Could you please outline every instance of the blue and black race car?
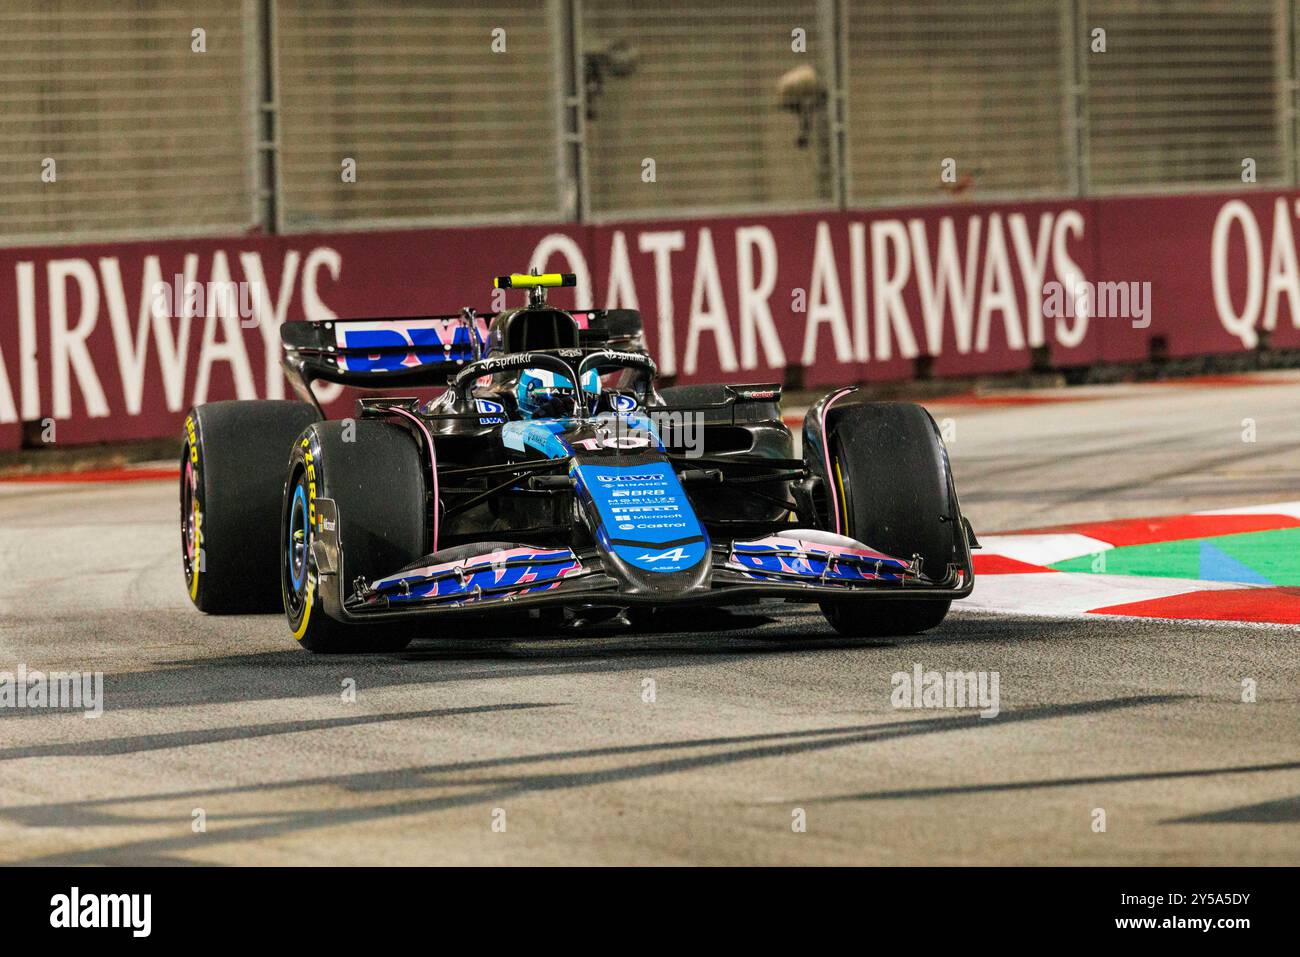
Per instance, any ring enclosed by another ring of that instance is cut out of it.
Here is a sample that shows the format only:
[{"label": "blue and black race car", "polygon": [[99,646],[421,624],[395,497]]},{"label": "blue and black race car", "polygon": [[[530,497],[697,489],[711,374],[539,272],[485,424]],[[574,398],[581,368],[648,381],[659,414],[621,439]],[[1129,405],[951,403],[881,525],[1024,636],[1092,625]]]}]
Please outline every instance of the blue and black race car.
[{"label": "blue and black race car", "polygon": [[[281,329],[286,373],[300,400],[230,401],[195,406],[186,417],[180,490],[183,564],[191,601],[210,614],[284,610],[294,638],[315,653],[401,649],[414,637],[490,633],[489,618],[575,625],[643,620],[650,610],[709,604],[738,605],[771,598],[818,603],[835,630],[853,636],[899,635],[932,629],[973,586],[973,533],[961,514],[944,444],[931,416],[916,404],[857,402],[852,387],[834,391],[814,404],[804,418],[801,455],[780,413],[781,386],[773,384],[657,387],[655,364],[644,348],[640,315],[632,310],[565,311],[547,304],[546,288],[574,284],[571,274],[497,277],[496,286],[526,290],[527,305],[496,314],[286,323]],[[362,397],[354,418],[328,421],[311,386],[317,380],[388,393],[447,386],[437,398]]]}]

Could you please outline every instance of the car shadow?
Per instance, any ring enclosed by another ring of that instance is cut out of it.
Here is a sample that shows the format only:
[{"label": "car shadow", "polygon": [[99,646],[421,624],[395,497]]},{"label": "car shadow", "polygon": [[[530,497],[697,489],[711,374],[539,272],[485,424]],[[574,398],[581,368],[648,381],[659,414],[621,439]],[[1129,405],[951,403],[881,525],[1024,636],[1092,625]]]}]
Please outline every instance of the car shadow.
[{"label": "car shadow", "polygon": [[[326,828],[430,813],[466,806],[495,804],[519,795],[551,791],[566,791],[666,776],[760,760],[846,748],[859,748],[902,738],[953,732],[993,733],[1006,724],[1047,721],[1175,702],[1184,696],[1144,695],[1049,705],[1005,711],[995,720],[985,720],[974,714],[709,738],[697,738],[557,751],[416,766],[380,771],[331,774],[276,782],[136,794],[132,796],[0,808],[0,818],[31,828],[111,826],[119,828],[173,823],[199,800],[212,813],[226,797],[255,794],[269,796],[270,807],[214,813],[221,826],[203,833],[144,837],[103,847],[60,852],[22,860],[22,865],[73,865],[184,864],[186,852],[219,844],[242,844]],[[324,787],[353,797],[294,809],[288,796],[303,789]],[[571,763],[604,758],[606,766],[575,771]],[[176,804],[168,813],[147,812],[149,805]]]},{"label": "car shadow", "polygon": [[[935,798],[939,797],[1043,790],[1047,789],[1199,778],[1216,776],[1300,770],[1300,761],[1263,764],[1081,776],[941,787],[875,791],[807,799],[807,803],[863,802]],[[1234,818],[1224,816],[1234,812],[1217,813],[1168,821],[1161,823],[1203,823]],[[1269,804],[1285,805],[1286,801]]]},{"label": "car shadow", "polygon": [[[886,649],[913,644],[942,648],[1006,641],[1048,641],[1070,636],[1078,625],[1065,620],[1006,621],[982,616],[950,616],[939,629],[919,635],[886,639],[842,637],[823,623],[819,611],[797,608],[776,618],[748,613],[697,619],[694,631],[684,627],[646,632],[623,630],[564,631],[487,637],[460,632],[444,637],[419,639],[401,652],[332,656],[307,654],[287,640],[282,649],[238,654],[155,659],[150,670],[108,673],[103,680],[105,709],[184,708],[337,695],[342,679],[351,678],[371,689],[434,686],[458,682],[627,672],[651,668],[708,667],[731,659]],[[61,712],[35,709],[0,709],[0,723],[41,719]],[[725,620],[735,628],[718,627]]]},{"label": "car shadow", "polygon": [[47,757],[105,757],[299,733],[404,721],[414,721],[475,714],[555,707],[559,703],[524,702],[451,708],[431,709],[221,727],[32,745],[23,745],[0,748],[0,761]]}]

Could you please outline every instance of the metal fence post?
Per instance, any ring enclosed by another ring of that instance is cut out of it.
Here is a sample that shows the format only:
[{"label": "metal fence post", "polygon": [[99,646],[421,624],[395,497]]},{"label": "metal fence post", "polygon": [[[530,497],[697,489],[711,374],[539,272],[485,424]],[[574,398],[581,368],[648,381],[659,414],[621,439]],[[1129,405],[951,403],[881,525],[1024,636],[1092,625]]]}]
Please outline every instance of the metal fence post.
[{"label": "metal fence post", "polygon": [[829,73],[829,130],[831,141],[832,187],[831,201],[841,210],[848,207],[849,156],[848,151],[848,93],[847,89],[848,43],[848,30],[846,4],[841,0],[819,0],[819,18],[822,34],[828,38],[828,53],[824,61]]},{"label": "metal fence post", "polygon": [[557,32],[557,68],[563,81],[559,91],[559,113],[557,117],[559,137],[558,182],[563,183],[566,193],[564,205],[567,218],[576,222],[588,222],[591,216],[591,198],[589,194],[586,161],[586,88],[582,44],[580,0],[555,0],[554,13]]},{"label": "metal fence post", "polygon": [[1300,175],[1297,170],[1297,157],[1300,153],[1300,144],[1296,144],[1300,129],[1297,125],[1297,96],[1300,89],[1296,75],[1296,19],[1295,0],[1278,0],[1275,10],[1275,32],[1277,47],[1277,59],[1282,68],[1282,74],[1278,79],[1279,138],[1285,170],[1283,181],[1286,185],[1295,186],[1300,182]]},{"label": "metal fence post", "polygon": [[279,145],[278,118],[279,101],[276,50],[276,0],[246,0],[246,23],[253,23],[254,29],[245,31],[251,40],[248,44],[250,79],[255,92],[254,100],[255,108],[253,146],[254,181],[253,186],[254,222],[271,234],[282,233],[282,184],[278,158]]},{"label": "metal fence post", "polygon": [[1061,48],[1063,131],[1065,156],[1069,159],[1068,190],[1071,195],[1082,196],[1089,193],[1087,91],[1087,69],[1084,51],[1087,47],[1086,0],[1067,0],[1061,7],[1061,23],[1060,38]]}]

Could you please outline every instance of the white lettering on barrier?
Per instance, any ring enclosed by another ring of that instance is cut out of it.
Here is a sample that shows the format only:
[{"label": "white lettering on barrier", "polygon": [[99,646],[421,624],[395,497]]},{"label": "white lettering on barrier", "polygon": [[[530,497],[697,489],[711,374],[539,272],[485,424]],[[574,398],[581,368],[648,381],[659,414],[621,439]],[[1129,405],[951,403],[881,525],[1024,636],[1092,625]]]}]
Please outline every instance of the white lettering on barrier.
[{"label": "white lettering on barrier", "polygon": [[[1219,322],[1228,333],[1240,340],[1244,348],[1253,349],[1259,344],[1258,328],[1270,331],[1276,328],[1282,297],[1286,298],[1293,326],[1300,329],[1300,277],[1292,217],[1300,215],[1300,200],[1292,206],[1288,197],[1277,197],[1273,204],[1267,266],[1265,262],[1264,233],[1251,206],[1241,200],[1229,200],[1220,209],[1216,217],[1211,238],[1211,271],[1214,305]],[[1244,277],[1244,293],[1239,308],[1232,291],[1233,266],[1239,262],[1235,275]]]},{"label": "white lettering on barrier", "polygon": [[[99,288],[95,273],[89,262],[83,259],[58,259],[47,262],[47,274],[49,299],[52,414],[55,419],[67,419],[73,415],[72,384],[74,377],[84,400],[87,413],[92,418],[108,416],[108,403],[86,343],[98,320]],[[67,294],[69,278],[76,283],[80,305],[79,315],[75,326],[69,328]]]},{"label": "white lettering on barrier", "polygon": [[[81,258],[55,258],[44,262],[47,346],[38,350],[37,261],[27,260],[14,264],[19,358],[16,378],[11,378],[4,351],[0,348],[0,424],[39,420],[45,414],[59,421],[84,413],[92,419],[119,413],[134,417],[153,410],[144,407],[150,379],[157,375],[166,412],[180,412],[185,405],[229,396],[209,395],[215,364],[229,366],[236,398],[281,398],[284,394],[279,328],[288,315],[295,291],[301,283],[303,316],[312,321],[337,319],[318,291],[321,270],[338,281],[343,261],[337,250],[322,246],[311,250],[305,261],[298,250],[287,250],[277,292],[272,298],[260,253],[248,250],[237,255],[244,279],[235,283],[227,251],[214,251],[206,282],[199,282],[200,255],[186,252],[181,271],[165,281],[159,254],[141,257],[138,293],[124,280],[121,256],[103,255],[94,262]],[[256,325],[260,334],[264,388],[257,389],[243,329]],[[113,351],[112,360],[91,344],[100,338],[101,305]],[[40,356],[45,356],[50,398],[48,411],[42,408]],[[121,399],[105,390],[106,363],[114,363]],[[342,388],[327,383],[316,391],[328,403]],[[191,374],[192,333],[200,324],[197,353]],[[190,374],[194,377],[188,395],[185,387]]]},{"label": "white lettering on barrier", "polygon": [[[786,360],[769,301],[777,281],[777,246],[771,230],[764,226],[737,227],[735,235],[737,261],[738,317],[740,328],[740,368],[751,369],[758,367],[757,345],[761,342],[767,368],[784,368]],[[759,274],[755,277],[754,252],[758,252]]]},{"label": "white lettering on barrier", "polygon": [[686,351],[683,362],[683,372],[689,375],[697,371],[697,361],[700,336],[705,332],[712,334],[720,369],[725,372],[735,371],[739,368],[715,253],[711,229],[703,226],[698,233],[696,265],[688,316]]},{"label": "white lettering on barrier", "polygon": [[830,326],[837,361],[843,363],[853,361],[853,350],[829,225],[820,221],[817,226],[812,272],[801,362],[806,368],[816,363],[818,326],[824,323]]},{"label": "white lettering on barrier", "polygon": [[658,316],[659,370],[665,376],[676,375],[676,361],[671,254],[685,249],[685,232],[678,230],[662,232],[648,232],[640,234],[638,241],[640,252],[652,254],[655,274],[656,310]]},{"label": "white lettering on barrier", "polygon": [[[774,222],[727,224],[725,238],[716,223],[667,230],[624,227],[605,233],[610,244],[604,301],[608,308],[642,308],[662,374],[780,370],[796,356],[806,366],[890,361],[928,354],[980,355],[1002,348],[1019,351],[1051,343],[1070,349],[1082,345],[1096,310],[1090,301],[1044,315],[1044,293],[1051,282],[1073,290],[1092,285],[1070,250],[1084,245],[1087,223],[1080,209],[1059,209],[866,219],[809,217],[785,231]],[[25,260],[14,263],[14,300],[7,304],[17,318],[17,353],[0,354],[0,423],[76,416],[143,415],[210,398],[284,395],[278,328],[294,310],[313,322],[336,319],[329,289],[345,279],[343,255],[325,244],[304,250],[286,249],[275,290],[268,284],[263,251],[216,249],[203,276],[200,253],[150,253],[133,262],[126,254]],[[1213,307],[1222,328],[1247,348],[1258,346],[1261,330],[1274,330],[1284,307],[1300,328],[1300,260],[1295,247],[1294,198],[1277,195],[1264,204],[1231,199],[1219,206],[1208,240]],[[150,309],[157,283],[193,286],[249,288],[259,339],[245,342],[246,310],[220,294],[169,316]],[[533,263],[561,257],[578,278],[577,305],[591,305],[590,253],[576,236],[557,232],[544,236],[531,251]],[[806,282],[806,313],[790,312],[790,288]],[[723,268],[715,242],[734,241],[734,272]],[[399,288],[392,301],[374,302],[375,313],[401,307]],[[677,295],[687,310],[682,330],[676,329]],[[328,402],[340,387],[325,386],[321,397]]]}]

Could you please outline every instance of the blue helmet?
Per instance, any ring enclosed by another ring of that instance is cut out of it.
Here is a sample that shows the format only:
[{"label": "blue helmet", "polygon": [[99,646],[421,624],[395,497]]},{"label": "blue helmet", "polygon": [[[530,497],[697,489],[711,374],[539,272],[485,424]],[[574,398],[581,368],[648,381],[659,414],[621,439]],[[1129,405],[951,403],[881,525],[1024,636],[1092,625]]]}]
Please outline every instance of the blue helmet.
[{"label": "blue helmet", "polygon": [[[529,368],[520,373],[516,387],[516,396],[519,412],[524,418],[545,417],[558,417],[572,414],[574,390],[570,379],[560,374],[546,370]],[[596,369],[591,369],[583,377],[583,392],[589,397],[599,395],[601,388],[600,379]]]}]

